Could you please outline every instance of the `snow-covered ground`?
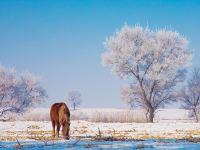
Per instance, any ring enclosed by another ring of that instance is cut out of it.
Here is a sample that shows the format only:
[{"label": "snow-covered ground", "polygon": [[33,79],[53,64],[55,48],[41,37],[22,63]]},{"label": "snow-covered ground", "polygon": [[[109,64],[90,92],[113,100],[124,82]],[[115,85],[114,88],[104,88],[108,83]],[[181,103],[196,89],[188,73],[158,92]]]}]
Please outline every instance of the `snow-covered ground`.
[{"label": "snow-covered ground", "polygon": [[[80,138],[83,139],[99,137],[99,136],[107,138],[124,139],[158,139],[162,138],[173,139],[182,139],[194,137],[200,137],[200,123],[98,123],[83,121],[71,121],[71,126],[70,135],[72,139],[76,139]],[[47,121],[17,121],[13,122],[0,122],[0,140],[7,140],[26,139],[34,139],[51,138],[51,132],[52,128],[51,126],[51,122]]]},{"label": "snow-covered ground", "polygon": [[[156,114],[155,118],[154,123],[144,123],[146,121],[138,120],[134,120],[143,118],[145,113],[141,110],[135,110],[111,109],[79,109],[81,110],[71,111],[72,116],[70,130],[70,135],[72,139],[91,139],[99,137],[107,138],[122,139],[163,139],[161,138],[170,139],[183,139],[195,137],[200,137],[200,123],[196,123],[190,118],[188,118],[188,111],[181,109],[160,109]],[[4,122],[0,122],[0,140],[17,140],[15,139],[28,140],[26,139],[52,140],[52,127],[48,117],[49,117],[49,109],[37,109],[15,119],[19,121]],[[43,120],[43,119],[48,121],[26,121],[29,120]],[[142,123],[135,123],[141,121]]]}]

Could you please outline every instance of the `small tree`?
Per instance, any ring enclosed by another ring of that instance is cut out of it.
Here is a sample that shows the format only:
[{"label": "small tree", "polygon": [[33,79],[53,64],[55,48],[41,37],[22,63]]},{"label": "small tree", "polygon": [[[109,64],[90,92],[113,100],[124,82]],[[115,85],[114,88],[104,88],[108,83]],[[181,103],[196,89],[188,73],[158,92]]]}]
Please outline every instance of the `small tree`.
[{"label": "small tree", "polygon": [[14,69],[11,69],[0,66],[0,118],[9,119],[9,115],[12,114],[17,114],[22,113],[28,109],[28,108],[32,107],[36,104],[41,103],[47,96],[46,92],[41,86],[39,81],[36,77],[29,73],[25,74],[19,74],[14,71]]},{"label": "small tree", "polygon": [[198,108],[200,105],[200,69],[194,69],[192,76],[192,78],[188,80],[187,85],[184,89],[183,88],[181,92],[181,96],[180,100],[184,103],[182,107],[186,109],[191,110],[192,114],[191,112],[191,115],[193,118],[194,116],[197,123],[199,121],[198,116]]},{"label": "small tree", "polygon": [[79,91],[72,91],[68,93],[67,101],[71,104],[74,110],[77,109],[75,108],[81,104],[81,95]]},{"label": "small tree", "polygon": [[177,84],[184,79],[186,71],[185,72],[185,67],[189,65],[191,61],[191,53],[188,47],[187,39],[180,35],[178,32],[168,31],[164,29],[152,31],[147,28],[143,28],[140,26],[128,27],[130,26],[125,25],[122,29],[113,36],[107,39],[106,38],[105,46],[108,51],[102,55],[102,60],[104,65],[111,67],[112,72],[116,75],[124,79],[128,79],[129,85],[125,86],[122,90],[122,98],[127,102],[133,106],[137,107],[141,107],[147,110],[148,116],[148,121],[153,123],[154,114],[156,109],[163,106],[168,103],[175,100],[175,96],[173,93]]}]

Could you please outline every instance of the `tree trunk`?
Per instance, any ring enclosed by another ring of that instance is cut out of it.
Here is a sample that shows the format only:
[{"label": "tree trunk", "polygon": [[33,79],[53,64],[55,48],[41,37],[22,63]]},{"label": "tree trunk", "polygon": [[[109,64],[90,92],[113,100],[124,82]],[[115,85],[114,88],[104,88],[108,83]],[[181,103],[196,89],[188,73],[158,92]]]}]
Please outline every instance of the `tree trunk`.
[{"label": "tree trunk", "polygon": [[196,107],[194,110],[195,120],[196,118],[195,122],[198,122],[199,121],[198,116],[196,109]]},{"label": "tree trunk", "polygon": [[198,121],[198,117],[197,114],[195,116],[197,124],[199,120]]},{"label": "tree trunk", "polygon": [[73,104],[73,107],[75,111],[75,104]]},{"label": "tree trunk", "polygon": [[150,119],[148,117],[149,113],[149,109],[147,109],[145,116],[146,117],[146,121],[149,122],[148,120]]},{"label": "tree trunk", "polygon": [[148,122],[153,123],[154,115],[154,109],[153,108],[149,108],[148,111],[149,111],[149,115]]}]

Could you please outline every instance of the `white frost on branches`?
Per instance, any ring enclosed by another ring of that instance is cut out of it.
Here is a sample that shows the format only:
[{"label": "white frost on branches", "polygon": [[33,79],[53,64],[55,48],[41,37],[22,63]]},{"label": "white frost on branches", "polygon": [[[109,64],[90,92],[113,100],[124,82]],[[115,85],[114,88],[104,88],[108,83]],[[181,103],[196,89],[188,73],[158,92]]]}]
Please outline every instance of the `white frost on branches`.
[{"label": "white frost on branches", "polygon": [[6,68],[2,66],[0,66],[0,117],[6,117],[8,118],[10,114],[17,114],[22,113],[31,107],[38,103],[40,103],[45,100],[47,96],[46,92],[40,84],[38,78],[33,75],[29,73],[23,74],[18,74],[14,69]]},{"label": "white frost on branches", "polygon": [[78,91],[70,91],[68,94],[68,96],[66,100],[67,101],[71,104],[74,110],[77,109],[75,108],[81,104],[81,93]]},{"label": "white frost on branches", "polygon": [[173,91],[176,84],[184,79],[185,73],[185,67],[189,66],[191,62],[192,56],[190,49],[188,47],[188,42],[186,38],[185,38],[177,32],[169,31],[164,29],[153,31],[147,28],[144,28],[140,26],[128,27],[130,26],[125,25],[121,30],[109,38],[106,39],[105,43],[105,47],[107,50],[102,56],[102,61],[105,66],[109,66],[114,74],[124,79],[128,79],[130,81],[130,85],[127,86],[122,89],[122,95],[123,99],[133,106],[141,106],[145,108],[149,111],[150,119],[151,123],[154,111],[154,110],[160,107],[174,99],[173,95]]},{"label": "white frost on branches", "polygon": [[188,80],[186,87],[184,87],[180,93],[180,99],[183,103],[183,108],[190,110],[191,110],[191,117],[195,117],[196,122],[200,121],[199,120],[199,116],[200,100],[200,70],[199,68],[197,69],[198,68],[194,69],[191,79]]}]

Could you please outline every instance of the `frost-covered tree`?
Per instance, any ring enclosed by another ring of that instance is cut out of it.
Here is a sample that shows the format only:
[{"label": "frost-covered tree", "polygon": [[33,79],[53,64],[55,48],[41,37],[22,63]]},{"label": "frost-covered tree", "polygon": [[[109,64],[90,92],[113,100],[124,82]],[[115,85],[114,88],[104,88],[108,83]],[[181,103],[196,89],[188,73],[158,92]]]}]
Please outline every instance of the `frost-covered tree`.
[{"label": "frost-covered tree", "polygon": [[200,104],[200,69],[196,69],[198,68],[194,69],[191,79],[188,80],[186,87],[182,89],[180,97],[180,99],[183,103],[183,108],[190,110],[191,110],[191,117],[195,117],[197,123],[199,120],[198,115],[198,111]]},{"label": "frost-covered tree", "polygon": [[68,94],[66,101],[68,101],[72,106],[75,111],[76,107],[80,105],[81,103],[81,93],[78,91],[70,91]]},{"label": "frost-covered tree", "polygon": [[186,38],[185,38],[177,32],[169,31],[165,29],[161,29],[154,31],[140,26],[136,26],[132,27],[125,25],[121,30],[112,36],[106,39],[105,46],[107,50],[102,56],[102,61],[105,66],[109,66],[114,74],[122,78],[128,80],[129,84],[122,89],[122,97],[125,101],[133,106],[138,107],[138,106],[147,109],[148,122],[153,122],[154,114],[156,109],[163,106],[168,103],[175,100],[173,92],[177,83],[183,80],[186,72],[185,69],[190,64],[192,56],[190,49],[188,47],[188,42]]},{"label": "frost-covered tree", "polygon": [[23,74],[18,74],[14,69],[6,68],[2,66],[0,66],[0,118],[5,119],[9,119],[9,116],[13,114],[18,114],[22,113],[28,109],[28,108],[33,107],[35,104],[43,102],[47,96],[46,92],[40,84],[39,80],[33,75],[29,73]]}]

